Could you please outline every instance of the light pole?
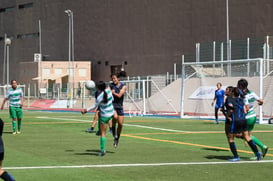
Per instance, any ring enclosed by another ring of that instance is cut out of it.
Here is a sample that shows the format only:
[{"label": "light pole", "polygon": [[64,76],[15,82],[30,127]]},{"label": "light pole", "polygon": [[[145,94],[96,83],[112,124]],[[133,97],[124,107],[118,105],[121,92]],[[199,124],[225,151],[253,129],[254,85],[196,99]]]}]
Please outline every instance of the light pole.
[{"label": "light pole", "polygon": [[[69,39],[68,62],[68,75],[67,92],[67,108],[71,107],[70,106],[70,98],[72,94],[72,101],[74,96],[73,95],[74,93],[71,94],[70,90],[70,86],[71,70],[71,61],[73,61],[73,72],[72,74],[73,78],[72,87],[74,88],[74,39],[73,22],[73,12],[69,9],[68,9],[64,11],[67,15],[69,18]],[[74,91],[74,89],[72,90]]]},{"label": "light pole", "polygon": [[9,47],[11,44],[11,39],[6,37],[5,38],[6,53],[6,60],[7,72],[7,76],[6,79],[7,77],[6,81],[7,85],[9,84]]}]

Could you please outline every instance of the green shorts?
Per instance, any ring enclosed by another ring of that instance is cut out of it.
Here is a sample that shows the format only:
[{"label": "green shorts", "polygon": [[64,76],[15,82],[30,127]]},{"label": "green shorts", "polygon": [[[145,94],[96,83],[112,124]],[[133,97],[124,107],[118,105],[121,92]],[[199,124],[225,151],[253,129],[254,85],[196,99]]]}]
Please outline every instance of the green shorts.
[{"label": "green shorts", "polygon": [[249,118],[247,120],[248,131],[252,131],[254,128],[256,121],[256,116]]},{"label": "green shorts", "polygon": [[14,107],[10,106],[9,109],[10,118],[13,119],[22,119],[22,108],[20,107]]},{"label": "green shorts", "polygon": [[110,117],[99,117],[99,122],[102,122],[104,124],[108,124],[108,122],[114,117],[112,116]]}]

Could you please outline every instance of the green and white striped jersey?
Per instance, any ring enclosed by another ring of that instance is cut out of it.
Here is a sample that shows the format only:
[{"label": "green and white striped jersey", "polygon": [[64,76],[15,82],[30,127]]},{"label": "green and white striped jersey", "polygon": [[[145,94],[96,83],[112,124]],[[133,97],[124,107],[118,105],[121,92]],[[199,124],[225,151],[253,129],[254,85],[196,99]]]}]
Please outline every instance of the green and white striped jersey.
[{"label": "green and white striped jersey", "polygon": [[22,88],[18,88],[18,87],[14,90],[13,88],[9,88],[5,97],[7,99],[9,99],[9,106],[16,107],[20,107],[21,105],[21,98],[23,95],[23,93]]},{"label": "green and white striped jersey", "polygon": [[111,90],[107,89],[105,89],[105,91],[107,95],[107,99],[108,99],[107,103],[103,103],[103,98],[104,92],[101,92],[98,96],[96,100],[96,101],[95,105],[92,106],[87,109],[87,111],[93,110],[94,109],[98,107],[100,111],[100,116],[103,117],[110,117],[114,115],[113,98]]},{"label": "green and white striped jersey", "polygon": [[253,117],[257,116],[256,115],[255,111],[254,110],[254,106],[255,100],[256,102],[259,98],[255,92],[251,91],[250,91],[246,94],[245,99],[247,99],[248,104],[249,108],[248,113],[247,111],[246,119]]}]

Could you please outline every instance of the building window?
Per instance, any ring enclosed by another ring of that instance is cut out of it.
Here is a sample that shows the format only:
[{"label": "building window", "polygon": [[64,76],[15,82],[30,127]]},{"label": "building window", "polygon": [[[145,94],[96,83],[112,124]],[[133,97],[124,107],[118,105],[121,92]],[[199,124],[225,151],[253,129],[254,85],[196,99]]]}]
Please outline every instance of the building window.
[{"label": "building window", "polygon": [[79,76],[82,77],[86,77],[87,73],[86,74],[87,70],[85,69],[79,69]]},{"label": "building window", "polygon": [[0,8],[0,13],[7,12],[15,10],[15,7],[13,5],[12,7],[2,8]]},{"label": "building window", "polygon": [[17,35],[17,39],[23,39],[30,38],[39,37],[39,33],[31,33],[27,34],[19,34]]},{"label": "building window", "polygon": [[18,8],[21,9],[29,8],[33,7],[33,3],[28,3],[24,4],[18,5]]},{"label": "building window", "polygon": [[55,74],[59,75],[62,74],[62,69],[55,69]]},{"label": "building window", "polygon": [[50,74],[50,69],[45,69],[47,68],[43,69],[42,70],[42,75],[43,77],[51,75]]}]

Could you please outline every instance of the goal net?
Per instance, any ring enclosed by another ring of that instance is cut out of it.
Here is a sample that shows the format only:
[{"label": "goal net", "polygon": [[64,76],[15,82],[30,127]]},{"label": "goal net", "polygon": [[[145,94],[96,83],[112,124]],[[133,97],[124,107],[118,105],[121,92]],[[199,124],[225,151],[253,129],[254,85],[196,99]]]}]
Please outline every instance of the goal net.
[{"label": "goal net", "polygon": [[[246,60],[216,61],[210,62],[182,62],[182,69],[181,92],[181,111],[180,118],[185,117],[214,118],[214,108],[211,104],[214,97],[214,93],[216,89],[216,85],[218,82],[222,83],[224,91],[227,86],[236,86],[239,79],[244,78],[248,81],[248,88],[256,93],[259,97],[264,99],[264,104],[261,106],[255,105],[255,109],[260,123],[267,123],[266,119],[270,118],[272,114],[273,98],[271,94],[273,90],[273,85],[272,83],[273,77],[272,73],[273,69],[273,60],[257,59],[248,59]],[[224,116],[219,112],[220,119],[224,119]]]}]

